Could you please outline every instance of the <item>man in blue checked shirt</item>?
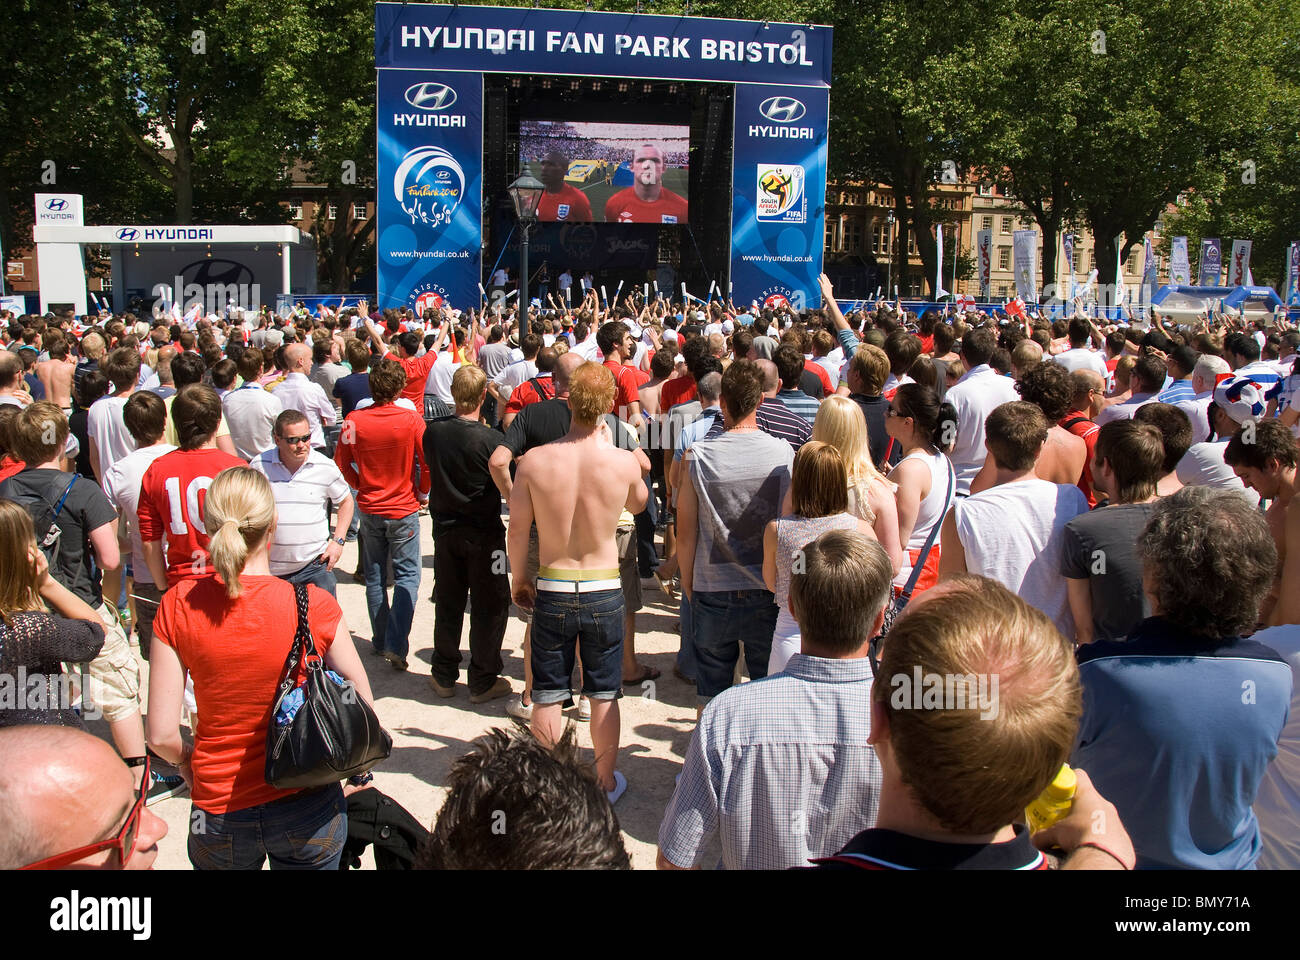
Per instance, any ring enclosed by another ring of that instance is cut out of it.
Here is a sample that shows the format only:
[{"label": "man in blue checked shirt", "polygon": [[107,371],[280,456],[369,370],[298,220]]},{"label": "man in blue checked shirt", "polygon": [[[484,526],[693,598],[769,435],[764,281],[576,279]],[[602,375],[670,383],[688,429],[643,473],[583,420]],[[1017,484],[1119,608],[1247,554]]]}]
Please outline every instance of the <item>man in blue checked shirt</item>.
[{"label": "man in blue checked shirt", "polygon": [[791,577],[790,605],[802,631],[802,649],[780,674],[730,688],[713,698],[703,712],[689,746],[681,776],[659,830],[659,869],[698,868],[701,854],[716,832],[722,840],[722,866],[728,869],[780,869],[807,865],[810,858],[832,855],[856,834],[876,823],[882,773],[870,743],[871,639],[881,629],[885,604],[891,595],[892,566],[880,543],[853,532],[832,531],[804,546],[804,571]]}]

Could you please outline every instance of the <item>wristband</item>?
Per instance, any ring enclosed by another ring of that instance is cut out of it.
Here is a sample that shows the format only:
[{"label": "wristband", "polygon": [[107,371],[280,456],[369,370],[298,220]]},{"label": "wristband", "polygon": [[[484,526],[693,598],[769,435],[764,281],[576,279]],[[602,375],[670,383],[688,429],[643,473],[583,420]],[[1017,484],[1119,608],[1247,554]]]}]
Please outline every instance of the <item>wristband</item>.
[{"label": "wristband", "polygon": [[348,778],[348,783],[353,786],[359,787],[364,786],[373,781],[374,777],[373,772],[369,772]]},{"label": "wristband", "polygon": [[1125,861],[1112,851],[1104,846],[1095,841],[1088,840],[1077,845],[1076,850],[1086,847],[1091,847],[1099,850],[1105,853],[1117,861],[1124,870],[1133,870],[1134,866],[1128,865]]}]

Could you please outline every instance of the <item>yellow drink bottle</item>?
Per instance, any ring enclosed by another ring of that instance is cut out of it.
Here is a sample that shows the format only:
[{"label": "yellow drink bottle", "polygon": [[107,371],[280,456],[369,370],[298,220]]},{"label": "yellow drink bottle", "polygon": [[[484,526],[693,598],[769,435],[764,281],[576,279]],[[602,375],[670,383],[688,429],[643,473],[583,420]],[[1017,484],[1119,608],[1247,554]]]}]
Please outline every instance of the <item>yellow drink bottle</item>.
[{"label": "yellow drink bottle", "polygon": [[1034,801],[1025,809],[1026,819],[1031,833],[1044,829],[1068,815],[1071,809],[1076,789],[1077,780],[1074,772],[1067,764],[1063,764],[1054,779]]}]

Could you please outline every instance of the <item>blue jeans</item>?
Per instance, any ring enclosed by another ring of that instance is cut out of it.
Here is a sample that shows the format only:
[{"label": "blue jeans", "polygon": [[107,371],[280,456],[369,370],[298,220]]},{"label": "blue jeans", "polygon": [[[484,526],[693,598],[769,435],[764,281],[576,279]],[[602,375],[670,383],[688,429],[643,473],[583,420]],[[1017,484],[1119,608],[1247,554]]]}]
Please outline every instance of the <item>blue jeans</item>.
[{"label": "blue jeans", "polygon": [[691,601],[684,592],[680,592],[679,598],[680,642],[679,651],[676,658],[676,665],[680,671],[688,677],[696,678],[698,668],[695,645],[694,626]]},{"label": "blue jeans", "polygon": [[328,569],[325,562],[318,560],[313,560],[297,570],[287,574],[280,574],[280,578],[292,584],[309,584],[314,585],[336,596],[337,579],[334,573]]},{"label": "blue jeans", "polygon": [[772,638],[778,613],[773,594],[768,590],[698,591],[693,593],[692,608],[697,666],[697,694],[703,704],[731,687],[739,654],[738,643],[743,642],[745,659],[750,678],[756,680],[766,676]]},{"label": "blue jeans", "polygon": [[346,803],[340,785],[332,785],[223,815],[213,814],[192,808],[188,841],[189,858],[195,870],[259,870],[269,855],[272,870],[337,870],[347,837]]},{"label": "blue jeans", "polygon": [[[404,517],[391,519],[362,512],[359,537],[362,565],[365,573],[367,606],[372,629],[372,644],[378,653],[391,652],[405,659],[408,652],[408,642],[421,575],[421,559],[418,511]],[[391,553],[395,584],[391,608],[387,594],[387,562]]]}]

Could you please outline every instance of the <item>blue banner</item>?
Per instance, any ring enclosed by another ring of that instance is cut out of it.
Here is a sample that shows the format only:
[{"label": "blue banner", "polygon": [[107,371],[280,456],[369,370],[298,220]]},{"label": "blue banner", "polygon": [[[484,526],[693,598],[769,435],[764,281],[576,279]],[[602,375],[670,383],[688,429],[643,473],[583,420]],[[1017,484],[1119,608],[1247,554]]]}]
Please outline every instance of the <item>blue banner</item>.
[{"label": "blue banner", "polygon": [[446,303],[461,308],[478,303],[482,236],[482,74],[379,70],[377,114],[378,308],[412,307],[418,311]]},{"label": "blue banner", "polygon": [[830,87],[832,29],[812,25],[621,13],[429,4],[378,3],[375,8],[375,56],[377,68],[428,68],[477,72],[567,75],[748,83],[759,73],[764,81],[793,85]]},{"label": "blue banner", "polygon": [[735,96],[731,270],[732,298],[739,306],[758,300],[760,304],[779,305],[788,302],[798,309],[820,304],[818,280],[823,259],[829,93],[828,89],[797,89],[773,85],[739,84]]}]

